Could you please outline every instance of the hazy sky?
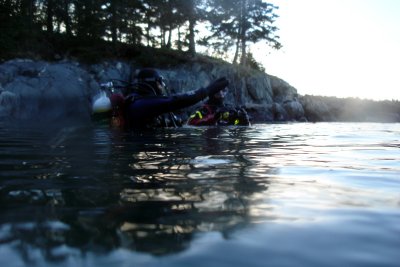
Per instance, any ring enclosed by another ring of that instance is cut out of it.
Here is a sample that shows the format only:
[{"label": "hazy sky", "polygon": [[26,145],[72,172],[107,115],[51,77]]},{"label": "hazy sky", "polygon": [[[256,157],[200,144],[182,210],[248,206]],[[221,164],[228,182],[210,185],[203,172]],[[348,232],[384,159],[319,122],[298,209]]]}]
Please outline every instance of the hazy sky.
[{"label": "hazy sky", "polygon": [[349,96],[372,99],[395,99],[400,100],[400,0],[269,0],[280,7],[277,12],[280,17],[275,24],[280,28],[279,33],[280,39],[284,47],[278,51],[272,51],[270,55],[265,55],[265,46],[254,48],[253,52],[258,60],[262,60],[268,73],[284,79],[296,88],[301,95],[308,94],[344,97]]}]

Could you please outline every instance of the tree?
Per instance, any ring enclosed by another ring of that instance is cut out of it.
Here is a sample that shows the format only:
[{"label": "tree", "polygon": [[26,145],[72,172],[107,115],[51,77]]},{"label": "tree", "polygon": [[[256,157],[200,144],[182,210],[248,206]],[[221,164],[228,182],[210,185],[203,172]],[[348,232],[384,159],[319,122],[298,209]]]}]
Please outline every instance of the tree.
[{"label": "tree", "polygon": [[276,35],[278,28],[273,25],[277,16],[274,11],[279,7],[261,0],[211,0],[208,15],[208,19],[211,24],[210,30],[212,34],[204,41],[211,43],[215,49],[219,49],[226,53],[230,48],[234,47],[235,51],[234,56],[233,63],[237,63],[239,56],[241,65],[246,65],[248,43],[256,43],[260,41],[264,41],[269,45],[275,49],[280,49],[281,45],[279,41],[279,36]]},{"label": "tree", "polygon": [[159,45],[161,47],[172,48],[172,35],[173,30],[177,28],[180,23],[181,18],[178,12],[178,4],[184,0],[146,0],[145,3],[145,14],[147,26],[148,37],[150,37],[150,32],[154,29],[153,33],[160,33],[154,37],[160,39],[157,41],[152,37],[153,44]]},{"label": "tree", "polygon": [[[264,41],[275,49],[280,49],[279,38],[276,34],[278,28],[273,25],[278,16],[274,13],[277,7],[262,0],[56,0],[0,0],[0,45],[7,48],[2,51],[21,51],[33,49],[29,52],[41,51],[43,40],[51,43],[57,43],[56,47],[62,45],[63,41],[68,45],[77,41],[83,45],[91,45],[100,40],[111,41],[115,48],[118,43],[142,45],[172,49],[177,48],[180,52],[186,49],[190,55],[194,56],[197,49],[196,45],[202,44],[219,56],[233,55],[233,62],[245,65],[254,64],[254,58],[250,58],[251,52],[249,48],[249,44]],[[199,42],[197,27],[200,22],[205,22],[210,25],[210,35]],[[67,38],[55,38],[65,34]]]},{"label": "tree", "polygon": [[54,33],[53,32],[53,27],[54,19],[53,21],[54,15],[54,0],[47,0],[47,5],[46,20],[46,24],[47,32],[50,34]]},{"label": "tree", "polygon": [[[146,29],[146,37],[148,41],[148,45],[150,45],[150,40],[153,45],[158,45],[161,47],[172,48],[173,31],[177,31],[177,44],[178,50],[181,50],[183,46],[187,45],[189,53],[193,55],[196,53],[196,46],[195,37],[196,33],[195,28],[196,24],[201,18],[201,14],[202,14],[200,6],[205,1],[201,0],[144,0],[145,11],[144,14],[144,21],[147,26]],[[185,36],[187,41],[182,42],[182,36]],[[159,36],[153,36],[154,32],[159,32]],[[159,37],[159,42],[155,41]]]},{"label": "tree", "polygon": [[121,5],[119,11],[119,21],[118,28],[121,36],[123,36],[123,41],[127,42],[127,43],[136,45],[141,43],[143,35],[143,30],[138,24],[143,23],[144,17],[144,0],[138,0],[134,1],[128,0],[120,0],[122,4]]},{"label": "tree", "polygon": [[196,53],[195,33],[195,29],[196,23],[199,18],[199,10],[198,6],[201,1],[191,0],[187,0],[185,1],[180,1],[180,4],[178,8],[180,10],[184,22],[188,21],[188,31],[189,31],[187,35],[188,37],[188,51],[190,55],[194,56]]},{"label": "tree", "polygon": [[72,4],[72,0],[64,0],[60,2],[61,8],[60,6],[59,13],[60,21],[63,21],[65,25],[65,29],[67,36],[72,36],[72,21],[71,17],[69,13],[71,8],[70,8]]},{"label": "tree", "polygon": [[104,12],[102,8],[107,1],[105,0],[87,0],[83,1],[79,0],[74,0],[74,11],[76,36],[85,39],[99,39],[105,36],[106,29],[105,28],[104,16]]}]

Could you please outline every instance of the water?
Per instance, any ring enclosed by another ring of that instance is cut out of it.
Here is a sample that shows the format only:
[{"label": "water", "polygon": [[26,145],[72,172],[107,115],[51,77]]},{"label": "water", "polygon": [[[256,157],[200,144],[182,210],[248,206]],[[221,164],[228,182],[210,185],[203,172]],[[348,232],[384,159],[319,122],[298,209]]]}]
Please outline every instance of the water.
[{"label": "water", "polygon": [[3,125],[0,130],[0,266],[249,266],[400,266],[400,124],[302,123],[289,124],[258,125],[247,128],[189,128],[158,130],[153,132],[131,133],[111,130],[104,126],[51,128],[7,127]]}]

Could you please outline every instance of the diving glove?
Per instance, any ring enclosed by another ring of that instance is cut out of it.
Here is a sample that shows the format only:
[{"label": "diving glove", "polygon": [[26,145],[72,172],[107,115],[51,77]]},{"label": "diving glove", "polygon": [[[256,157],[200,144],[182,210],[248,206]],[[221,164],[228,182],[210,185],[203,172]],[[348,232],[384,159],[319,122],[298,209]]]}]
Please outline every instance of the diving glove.
[{"label": "diving glove", "polygon": [[225,77],[221,77],[223,78],[220,78],[211,83],[205,88],[207,95],[207,96],[211,96],[217,93],[222,90],[228,86],[229,82]]}]

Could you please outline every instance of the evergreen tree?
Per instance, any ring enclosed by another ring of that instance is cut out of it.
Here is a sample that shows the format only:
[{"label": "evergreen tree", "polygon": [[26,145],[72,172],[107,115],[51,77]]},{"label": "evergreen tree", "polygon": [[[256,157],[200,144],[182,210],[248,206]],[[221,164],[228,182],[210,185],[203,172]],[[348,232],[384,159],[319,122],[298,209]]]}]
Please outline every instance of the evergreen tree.
[{"label": "evergreen tree", "polygon": [[[187,28],[187,34],[186,34],[188,42],[188,51],[190,55],[194,56],[196,53],[196,45],[195,36],[196,34],[195,27],[198,21],[202,20],[202,16],[204,12],[202,12],[202,7],[204,7],[204,1],[200,0],[178,0],[178,9],[180,12],[182,18],[180,26],[187,22],[188,27]],[[179,40],[180,42],[180,37]]]},{"label": "evergreen tree", "polygon": [[[172,46],[172,31],[178,27],[180,18],[178,12],[177,5],[183,0],[146,0],[145,3],[146,11],[145,9],[145,14],[147,26],[148,36],[152,41],[153,45],[162,47],[171,48]],[[151,33],[158,33],[154,38],[150,38]]]},{"label": "evergreen tree", "polygon": [[72,18],[70,14],[70,12],[72,4],[72,0],[61,0],[63,1],[59,1],[59,9],[57,9],[58,16],[60,20],[60,24],[63,23],[64,23],[65,27],[65,31],[68,37],[72,36]]},{"label": "evergreen tree", "polygon": [[20,0],[20,15],[22,19],[24,24],[28,27],[28,30],[32,30],[32,27],[34,22],[34,18],[35,2],[34,0]]},{"label": "evergreen tree", "polygon": [[52,34],[54,30],[53,28],[54,22],[54,9],[55,11],[54,4],[55,4],[54,0],[46,0],[47,7],[46,16],[46,29],[49,34]]},{"label": "evergreen tree", "polygon": [[143,29],[137,25],[143,23],[144,11],[144,0],[138,0],[134,1],[130,0],[119,0],[123,3],[120,6],[119,18],[119,22],[118,26],[120,35],[124,37],[120,40],[132,44],[137,45],[141,44],[142,39],[143,35]]},{"label": "evergreen tree", "polygon": [[230,48],[234,47],[235,51],[233,62],[236,64],[240,55],[240,64],[246,65],[248,43],[255,43],[260,41],[264,41],[273,48],[280,49],[281,45],[279,41],[279,36],[276,35],[278,28],[274,26],[275,19],[278,17],[274,12],[278,7],[261,0],[211,0],[208,14],[208,18],[211,24],[210,30],[212,34],[202,42],[209,43],[218,51],[226,54]]},{"label": "evergreen tree", "polygon": [[104,21],[104,12],[103,8],[107,1],[103,0],[84,0],[86,1],[78,0],[74,0],[73,5],[75,25],[76,36],[85,40],[94,39],[99,39],[105,36],[106,32],[106,24]]},{"label": "evergreen tree", "polygon": [[[254,65],[254,58],[248,58],[251,54],[248,50],[249,44],[264,41],[277,50],[281,47],[274,22],[277,17],[275,11],[277,7],[262,0],[0,0],[0,45],[3,51],[22,51],[39,48],[43,40],[51,45],[55,42],[63,48],[62,40],[71,41],[68,45],[73,44],[77,40],[83,45],[94,44],[99,40],[111,41],[115,48],[119,42],[137,45],[145,45],[170,49],[176,48],[181,51],[186,49],[193,57],[196,53],[196,45],[200,44],[219,55],[234,54],[234,63],[249,64]],[[210,23],[210,35],[201,42],[195,43],[198,39],[196,27],[201,22]],[[51,38],[54,34],[67,36],[67,38]]]}]

